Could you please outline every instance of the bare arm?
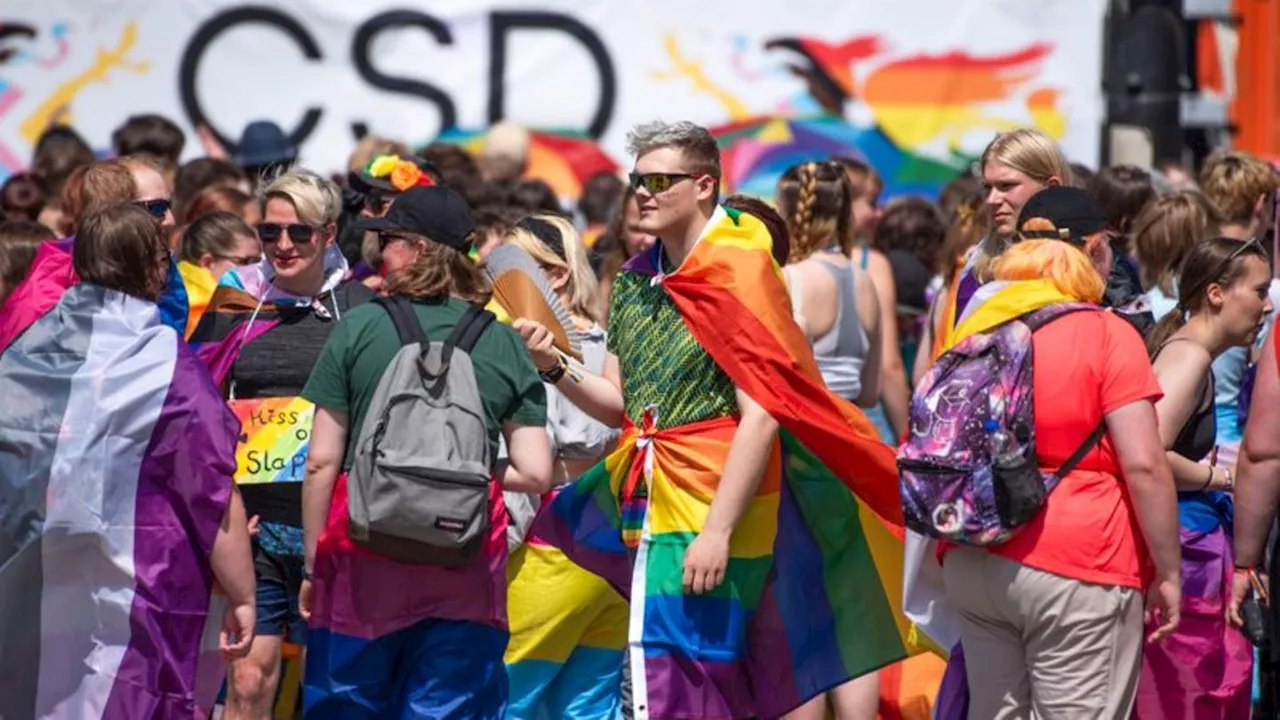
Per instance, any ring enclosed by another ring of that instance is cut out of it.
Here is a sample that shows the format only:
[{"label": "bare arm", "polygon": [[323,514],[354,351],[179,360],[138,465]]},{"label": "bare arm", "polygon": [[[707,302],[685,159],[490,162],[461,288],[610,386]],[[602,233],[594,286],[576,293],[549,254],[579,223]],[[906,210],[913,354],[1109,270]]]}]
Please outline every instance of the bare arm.
[{"label": "bare arm", "polygon": [[869,280],[869,276],[855,268],[855,282],[859,315],[867,334],[869,345],[867,356],[861,372],[860,394],[855,402],[861,407],[873,407],[880,396],[882,387],[881,376],[883,337],[883,330],[881,322],[881,310],[874,283]]},{"label": "bare arm", "polygon": [[938,333],[942,315],[941,308],[947,301],[948,289],[945,285],[934,299],[930,306],[929,313],[916,355],[912,372],[912,387],[917,387],[932,365],[932,358],[934,338]]},{"label": "bare arm", "polygon": [[1105,416],[1107,432],[1119,457],[1123,478],[1129,490],[1147,546],[1154,562],[1158,580],[1176,583],[1179,579],[1181,557],[1176,496],[1160,436],[1153,404],[1148,400],[1134,402],[1114,410]]},{"label": "bare arm", "polygon": [[503,477],[503,486],[505,490],[539,495],[551,490],[552,462],[550,444],[545,427],[541,426],[518,425],[509,422],[504,424],[503,431],[507,448],[509,461]]},{"label": "bare arm", "polygon": [[245,508],[238,487],[233,485],[229,504],[214,541],[210,559],[212,572],[218,584],[233,605],[250,605],[254,603],[256,589],[251,547]]},{"label": "bare arm", "polygon": [[890,264],[883,254],[874,251],[869,255],[868,272],[874,285],[880,306],[881,348],[881,395],[886,415],[897,438],[904,433],[908,419],[910,395],[907,383],[905,367],[900,352],[896,310],[897,306],[895,285]]},{"label": "bare arm", "polygon": [[1239,476],[1235,491],[1234,545],[1236,566],[1241,567],[1255,567],[1260,563],[1280,497],[1280,382],[1273,338],[1269,334],[1259,360],[1248,420],[1238,462]]},{"label": "bare arm", "polygon": [[683,587],[685,591],[700,594],[713,591],[723,583],[729,557],[732,536],[762,478],[776,437],[777,423],[766,411],[739,389],[736,395],[741,418],[729,448],[720,482],[712,499],[703,528],[687,549],[684,560]]},{"label": "bare arm", "polygon": [[347,443],[348,417],[345,412],[317,405],[314,415],[302,495],[302,512],[305,552],[305,568],[309,575],[313,571],[318,540],[327,522],[334,486],[341,469]]},{"label": "bare arm", "polygon": [[[622,427],[624,412],[620,366],[615,355],[607,353],[602,374],[598,376],[580,369],[565,374],[556,384],[556,388],[572,403],[598,421],[613,428]],[[520,334],[537,367],[541,370],[552,368],[561,360],[553,345],[551,333],[538,322],[518,318],[512,325]]]},{"label": "bare arm", "polygon": [[[1175,344],[1161,353],[1152,367],[1165,394],[1155,405],[1161,439],[1177,491],[1196,491],[1208,489],[1206,482],[1211,476],[1210,469],[1173,451],[1173,447],[1181,430],[1203,402],[1207,388],[1210,359],[1208,353],[1198,346],[1185,342]],[[1220,479],[1214,474],[1214,480]]]}]

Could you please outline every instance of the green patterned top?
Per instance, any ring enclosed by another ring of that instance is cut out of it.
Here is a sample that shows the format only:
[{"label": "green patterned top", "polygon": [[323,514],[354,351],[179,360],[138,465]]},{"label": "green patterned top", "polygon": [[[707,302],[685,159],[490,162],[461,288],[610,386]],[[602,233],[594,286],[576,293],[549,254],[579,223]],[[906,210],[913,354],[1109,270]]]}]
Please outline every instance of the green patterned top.
[{"label": "green patterned top", "polygon": [[[640,424],[645,406],[658,404],[657,428],[666,429],[713,418],[734,415],[738,412],[733,383],[691,334],[673,301],[660,285],[651,285],[651,277],[624,270],[617,275],[611,295],[607,346],[619,358],[625,412],[632,421]],[[664,272],[673,270],[664,257]]]}]

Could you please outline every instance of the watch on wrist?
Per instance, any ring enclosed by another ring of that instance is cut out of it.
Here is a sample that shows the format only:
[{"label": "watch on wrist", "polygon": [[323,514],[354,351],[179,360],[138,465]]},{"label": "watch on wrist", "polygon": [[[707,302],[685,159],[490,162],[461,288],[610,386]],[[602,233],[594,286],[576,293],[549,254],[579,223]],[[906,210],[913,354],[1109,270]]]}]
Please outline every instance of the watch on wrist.
[{"label": "watch on wrist", "polygon": [[566,366],[563,359],[559,359],[557,363],[551,368],[544,370],[540,369],[538,373],[540,377],[544,382],[554,385],[560,381],[564,376],[566,372]]}]

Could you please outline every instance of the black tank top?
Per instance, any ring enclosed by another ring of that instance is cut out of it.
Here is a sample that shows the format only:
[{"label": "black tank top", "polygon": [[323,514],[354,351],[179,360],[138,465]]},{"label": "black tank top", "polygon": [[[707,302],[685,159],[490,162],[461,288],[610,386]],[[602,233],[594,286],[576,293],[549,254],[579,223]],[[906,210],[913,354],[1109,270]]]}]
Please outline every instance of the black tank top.
[{"label": "black tank top", "polygon": [[[1194,462],[1200,462],[1211,453],[1216,443],[1216,416],[1213,401],[1215,394],[1213,374],[1210,370],[1207,386],[1207,393],[1197,406],[1197,410],[1189,417],[1180,430],[1172,446],[1172,451]],[[1165,343],[1152,358],[1153,362],[1169,343]]]}]

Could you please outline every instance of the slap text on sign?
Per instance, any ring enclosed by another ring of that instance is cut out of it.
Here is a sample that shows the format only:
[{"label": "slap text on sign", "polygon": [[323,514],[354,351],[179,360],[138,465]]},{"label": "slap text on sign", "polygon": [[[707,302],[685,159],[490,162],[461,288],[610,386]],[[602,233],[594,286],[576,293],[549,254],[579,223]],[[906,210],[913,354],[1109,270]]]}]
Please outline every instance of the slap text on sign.
[{"label": "slap text on sign", "polygon": [[301,482],[304,477],[315,405],[299,397],[279,397],[248,400],[233,400],[229,404],[240,423],[241,429],[236,455],[237,465],[235,480],[238,484],[257,484],[279,482]]}]

